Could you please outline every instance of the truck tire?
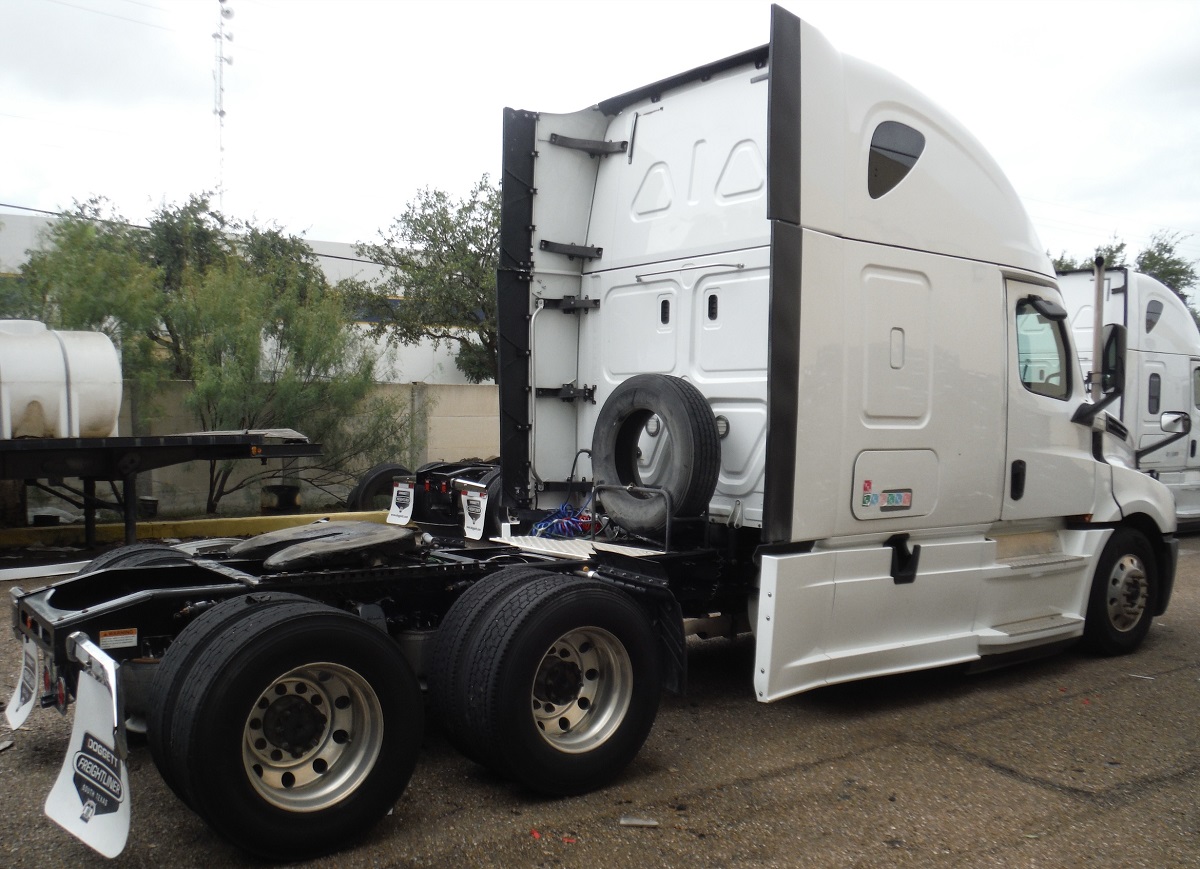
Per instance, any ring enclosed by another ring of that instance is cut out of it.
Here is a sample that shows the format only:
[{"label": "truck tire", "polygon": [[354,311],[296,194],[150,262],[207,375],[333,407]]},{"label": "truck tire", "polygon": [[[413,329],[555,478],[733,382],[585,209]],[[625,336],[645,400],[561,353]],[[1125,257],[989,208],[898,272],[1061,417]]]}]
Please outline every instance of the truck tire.
[{"label": "truck tire", "polygon": [[168,648],[156,668],[150,688],[151,702],[147,711],[147,739],[153,760],[166,784],[186,803],[186,799],[177,783],[178,775],[170,764],[173,756],[170,734],[180,690],[191,674],[193,665],[214,639],[229,627],[272,606],[308,600],[300,596],[279,592],[246,595],[226,600],[207,610],[185,627]]},{"label": "truck tire", "polygon": [[658,707],[663,681],[657,638],[647,616],[629,595],[600,580],[556,576],[537,579],[510,589],[473,640],[465,670],[469,731],[476,756],[485,758],[492,769],[535,791],[551,795],[574,795],[594,790],[612,781],[633,760],[650,732]]},{"label": "truck tire", "polygon": [[[639,442],[648,423],[655,415],[661,421],[659,435],[667,453],[662,460],[661,478],[654,482],[670,496],[671,517],[700,515],[708,505],[716,486],[720,467],[720,437],[710,405],[698,388],[682,378],[657,374],[641,374],[619,384],[600,409],[593,435],[592,448],[593,473],[597,484],[641,487],[644,483],[638,470]],[[615,523],[635,534],[656,535],[664,530],[669,519],[666,499],[619,490],[605,490],[598,495],[604,507]]]},{"label": "truck tire", "polygon": [[490,614],[500,600],[514,587],[548,575],[546,571],[529,566],[515,566],[500,571],[476,582],[457,599],[447,612],[435,634],[430,655],[431,664],[428,675],[430,711],[442,726],[441,730],[453,747],[477,762],[483,762],[472,755],[472,749],[466,734],[466,718],[463,665],[469,644],[479,626],[488,622]]},{"label": "truck tire", "polygon": [[100,554],[77,572],[76,577],[102,570],[115,567],[129,567],[188,563],[189,558],[186,554],[171,546],[165,544],[144,542],[125,545]]},{"label": "truck tire", "polygon": [[1084,645],[1091,651],[1105,655],[1118,655],[1133,651],[1143,642],[1150,628],[1159,590],[1156,560],[1151,546],[1143,534],[1130,528],[1117,528],[1109,539],[1099,561],[1090,592],[1084,630]]},{"label": "truck tire", "polygon": [[407,785],[419,753],[423,727],[423,708],[419,685],[397,644],[385,633],[350,613],[308,601],[273,606],[222,631],[195,660],[190,677],[182,686],[172,725],[172,765],[188,803],[218,834],[245,851],[273,861],[299,860],[330,852],[362,835],[391,809]]},{"label": "truck tire", "polygon": [[393,476],[407,476],[411,473],[405,466],[395,463],[381,463],[371,468],[362,475],[347,496],[346,502],[348,511],[386,510],[390,507],[393,489]]}]

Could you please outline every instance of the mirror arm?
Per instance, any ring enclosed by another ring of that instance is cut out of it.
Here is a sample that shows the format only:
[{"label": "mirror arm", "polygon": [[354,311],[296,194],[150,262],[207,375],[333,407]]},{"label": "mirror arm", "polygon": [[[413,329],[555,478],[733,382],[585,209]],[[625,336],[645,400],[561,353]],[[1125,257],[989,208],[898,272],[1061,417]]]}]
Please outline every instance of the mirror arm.
[{"label": "mirror arm", "polygon": [[1103,397],[1100,401],[1093,403],[1084,403],[1079,406],[1072,416],[1072,422],[1080,424],[1086,427],[1091,427],[1098,414],[1120,397],[1121,392],[1113,392]]},{"label": "mirror arm", "polygon": [[1163,448],[1179,440],[1184,438],[1190,433],[1191,425],[1190,415],[1185,414],[1180,418],[1183,425],[1181,431],[1175,433],[1170,436],[1143,449],[1135,450],[1135,460],[1140,464],[1143,457]]}]

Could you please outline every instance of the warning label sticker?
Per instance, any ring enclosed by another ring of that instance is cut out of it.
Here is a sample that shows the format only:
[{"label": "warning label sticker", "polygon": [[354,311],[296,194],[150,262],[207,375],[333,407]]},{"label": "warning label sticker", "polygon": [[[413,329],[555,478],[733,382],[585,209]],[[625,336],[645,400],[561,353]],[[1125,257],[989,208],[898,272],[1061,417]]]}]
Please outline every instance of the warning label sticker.
[{"label": "warning label sticker", "polygon": [[99,646],[103,649],[130,648],[138,646],[137,628],[122,629],[99,631]]}]

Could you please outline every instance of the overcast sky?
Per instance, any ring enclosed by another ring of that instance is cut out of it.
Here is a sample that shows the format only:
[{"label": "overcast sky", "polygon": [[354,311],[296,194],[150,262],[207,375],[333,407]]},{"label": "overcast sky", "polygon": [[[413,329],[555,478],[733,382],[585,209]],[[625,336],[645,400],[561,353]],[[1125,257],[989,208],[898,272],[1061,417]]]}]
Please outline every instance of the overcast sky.
[{"label": "overcast sky", "polygon": [[[0,0],[0,204],[55,211],[96,194],[110,198],[125,217],[142,222],[159,206],[224,184],[220,204],[229,215],[275,224],[314,240],[371,241],[424,185],[464,194],[484,172],[498,178],[502,107],[566,112],[768,41],[770,5],[762,0],[549,0],[545,2],[428,0],[227,0],[226,51],[223,137],[214,114],[219,0]],[[814,25],[839,49],[892,71],[948,109],[989,148],[1023,198],[1047,250],[1082,257],[1117,233],[1134,253],[1159,229],[1190,235],[1178,251],[1200,261],[1200,3],[1195,0],[879,2],[783,0],[783,5]]]}]

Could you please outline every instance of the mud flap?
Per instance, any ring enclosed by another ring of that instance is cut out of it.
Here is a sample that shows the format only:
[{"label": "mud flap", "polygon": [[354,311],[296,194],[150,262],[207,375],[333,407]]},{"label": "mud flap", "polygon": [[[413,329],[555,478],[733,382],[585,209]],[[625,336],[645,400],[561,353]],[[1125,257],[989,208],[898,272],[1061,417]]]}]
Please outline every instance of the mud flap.
[{"label": "mud flap", "polygon": [[479,540],[483,537],[486,519],[488,490],[486,485],[466,480],[454,480],[454,487],[461,492],[461,502],[463,517],[463,531],[466,538],[472,540]]},{"label": "mud flap", "polygon": [[411,522],[414,504],[414,477],[406,477],[396,481],[393,488],[392,500],[386,522],[390,524],[407,525]]},{"label": "mud flap", "polygon": [[6,707],[5,716],[10,728],[15,731],[23,725],[33,707],[36,697],[36,686],[39,657],[37,645],[28,637],[22,637],[22,663],[17,686]]},{"label": "mud flap", "polygon": [[77,631],[67,638],[68,655],[81,664],[76,695],[74,723],[63,767],[45,805],[45,813],[66,830],[105,857],[115,858],[125,847],[130,826],[131,812],[123,715],[115,688],[117,681],[117,663],[82,633]]}]

